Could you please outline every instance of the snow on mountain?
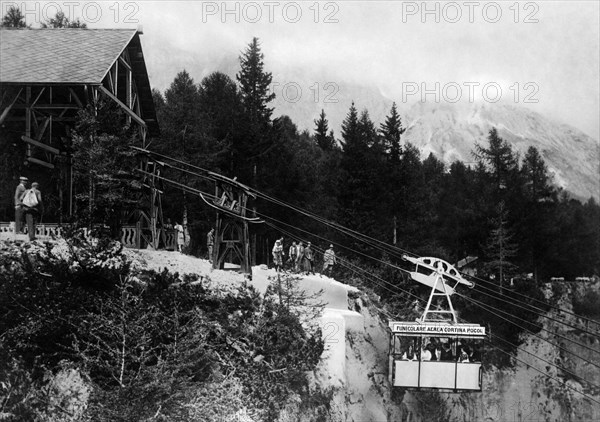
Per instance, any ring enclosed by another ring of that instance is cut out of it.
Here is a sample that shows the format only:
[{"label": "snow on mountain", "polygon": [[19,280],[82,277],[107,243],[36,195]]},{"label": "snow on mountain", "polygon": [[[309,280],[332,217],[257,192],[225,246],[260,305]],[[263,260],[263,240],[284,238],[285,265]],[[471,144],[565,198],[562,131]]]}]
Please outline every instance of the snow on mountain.
[{"label": "snow on mountain", "polygon": [[530,146],[535,146],[543,157],[553,178],[553,183],[565,189],[581,199],[586,199],[593,195],[598,200],[600,192],[600,149],[597,141],[571,126],[555,122],[529,109],[513,105],[496,103],[446,104],[418,103],[411,107],[405,115],[404,125],[407,129],[404,135],[404,141],[410,142],[419,148],[425,155],[431,152],[448,164],[458,159],[466,163],[475,161],[472,153],[475,143],[486,145],[488,132],[493,127],[497,127],[500,136],[509,142],[522,158]]}]

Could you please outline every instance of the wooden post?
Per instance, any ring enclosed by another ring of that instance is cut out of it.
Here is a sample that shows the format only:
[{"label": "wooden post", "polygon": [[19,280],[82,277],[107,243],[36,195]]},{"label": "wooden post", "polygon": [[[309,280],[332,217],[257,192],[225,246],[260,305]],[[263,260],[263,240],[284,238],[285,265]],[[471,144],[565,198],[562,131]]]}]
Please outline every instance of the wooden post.
[{"label": "wooden post", "polygon": [[[31,139],[31,86],[26,86],[26,109],[25,114],[26,112],[25,120],[26,118],[25,127],[26,125],[25,132],[25,136]],[[26,153],[27,158],[31,157],[31,147],[28,143]]]},{"label": "wooden post", "polygon": [[137,220],[136,224],[135,243],[135,247],[138,249],[142,248],[141,247],[141,222]]},{"label": "wooden post", "polygon": [[[257,265],[256,264],[256,233],[253,233],[252,238],[251,266]],[[256,188],[258,187],[257,174],[257,165],[255,161],[253,169],[253,177],[254,187]],[[253,205],[253,217],[257,217],[256,205]]]}]

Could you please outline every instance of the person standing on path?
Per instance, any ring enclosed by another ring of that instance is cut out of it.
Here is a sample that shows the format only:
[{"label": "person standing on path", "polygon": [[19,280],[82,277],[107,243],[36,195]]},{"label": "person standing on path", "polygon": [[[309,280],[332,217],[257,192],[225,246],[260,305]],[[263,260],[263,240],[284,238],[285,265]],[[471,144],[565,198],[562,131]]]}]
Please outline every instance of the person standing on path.
[{"label": "person standing on path", "polygon": [[295,264],[295,270],[296,272],[301,271],[303,270],[302,266],[302,262],[304,258],[304,247],[303,242],[299,242],[296,251],[297,249],[297,254]]},{"label": "person standing on path", "polygon": [[330,276],[333,269],[333,267],[337,262],[337,260],[336,255],[333,249],[333,244],[330,244],[328,249],[325,252],[323,258],[324,263],[323,264],[323,274]]},{"label": "person standing on path", "polygon": [[14,200],[15,206],[15,234],[22,233],[23,211],[23,207],[22,200],[27,190],[27,186],[28,178],[21,176],[19,185],[16,188]]},{"label": "person standing on path", "polygon": [[297,245],[295,241],[293,241],[292,244],[289,249],[287,262],[290,264],[290,269],[292,270],[294,269],[296,264],[297,250]]},{"label": "person standing on path", "polygon": [[207,239],[208,259],[211,264],[213,261],[214,240],[214,228],[211,228],[207,235]]},{"label": "person standing on path", "polygon": [[311,273],[315,276],[314,269],[314,253],[311,246],[311,242],[309,242],[304,250],[306,275],[310,275],[308,274]]},{"label": "person standing on path", "polygon": [[43,208],[42,195],[39,189],[39,183],[33,181],[31,189],[25,192],[25,194],[22,199],[22,204],[24,208],[28,230],[29,241],[33,241],[36,237],[36,225],[43,213]]},{"label": "person standing on path", "polygon": [[177,232],[177,247],[179,252],[182,252],[182,250],[184,243],[185,238],[184,235],[184,229],[182,225],[177,222],[176,221],[175,227],[174,227]]},{"label": "person standing on path", "polygon": [[279,273],[283,266],[283,257],[284,253],[282,241],[281,239],[276,240],[276,241],[272,251],[273,261],[277,272]]}]

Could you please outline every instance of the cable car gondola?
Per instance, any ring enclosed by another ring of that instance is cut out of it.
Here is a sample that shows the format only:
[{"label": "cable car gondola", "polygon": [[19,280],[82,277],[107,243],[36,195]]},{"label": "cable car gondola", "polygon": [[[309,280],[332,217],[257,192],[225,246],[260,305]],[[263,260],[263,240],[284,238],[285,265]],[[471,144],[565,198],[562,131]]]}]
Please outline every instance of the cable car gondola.
[{"label": "cable car gondola", "polygon": [[[429,257],[415,258],[403,256],[403,258],[415,264],[415,270],[409,274],[414,280],[431,288],[430,296],[422,316],[415,321],[390,321],[389,380],[394,387],[459,391],[482,391],[482,353],[485,336],[485,327],[475,324],[459,323],[450,298],[457,286],[462,284],[472,288],[475,284],[463,278],[452,265],[441,259]],[[445,298],[448,308],[439,305],[433,310],[432,301],[437,297]]]}]

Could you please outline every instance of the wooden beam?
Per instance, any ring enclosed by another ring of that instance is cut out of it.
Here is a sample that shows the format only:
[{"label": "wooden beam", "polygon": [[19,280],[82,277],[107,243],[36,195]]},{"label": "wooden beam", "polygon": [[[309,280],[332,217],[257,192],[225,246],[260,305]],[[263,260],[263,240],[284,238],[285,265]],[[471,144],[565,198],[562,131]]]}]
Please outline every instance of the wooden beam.
[{"label": "wooden beam", "polygon": [[57,155],[61,153],[60,152],[59,150],[55,148],[45,144],[37,140],[31,139],[32,138],[26,136],[22,136],[21,139],[25,142],[32,145],[36,146]]},{"label": "wooden beam", "polygon": [[98,89],[101,91],[114,101],[127,113],[139,124],[144,127],[146,127],[146,124],[143,119],[139,116],[132,110],[128,107],[113,94],[104,87],[99,85]]},{"label": "wooden beam", "polygon": [[39,126],[36,132],[36,138],[39,142],[40,141],[44,134],[50,122],[51,117],[47,117],[44,121],[40,130]]},{"label": "wooden beam", "polygon": [[6,107],[0,116],[0,125],[2,124],[8,115],[10,111],[19,97],[23,89],[24,88],[21,88],[10,104]]},{"label": "wooden beam", "polygon": [[[42,105],[37,105],[33,108],[36,110],[60,109],[78,109],[80,108],[76,105],[72,104],[40,104]],[[28,107],[25,105],[18,105],[14,108],[17,109],[23,109]]]},{"label": "wooden beam", "polygon": [[32,109],[31,111],[32,115],[33,131],[33,133],[37,133],[38,129],[37,115],[35,109]]},{"label": "wooden beam", "polygon": [[131,70],[132,70],[130,66],[127,62],[123,57],[124,56],[120,56],[119,58],[119,62],[127,69],[131,72]]},{"label": "wooden beam", "polygon": [[110,90],[114,92],[115,90],[113,80],[112,72],[110,70],[107,75],[108,77],[108,81]]},{"label": "wooden beam", "polygon": [[45,91],[45,87],[43,88],[42,88],[37,96],[33,102],[32,101],[31,107],[34,108],[37,103],[37,102],[40,98],[44,92]]},{"label": "wooden beam", "polygon": [[[72,122],[76,121],[76,118],[72,116],[70,117],[59,117],[53,116],[53,121],[56,122]],[[7,117],[6,121],[9,122],[22,122],[26,121],[26,117]]]},{"label": "wooden beam", "polygon": [[27,160],[27,161],[46,167],[52,169],[54,169],[55,166],[53,164],[37,159],[32,157],[28,157]]},{"label": "wooden beam", "polygon": [[118,62],[117,60],[114,64],[114,87],[114,93],[118,98]]},{"label": "wooden beam", "polygon": [[70,92],[74,100],[78,106],[79,108],[83,108],[83,105],[81,101],[76,93],[73,89],[74,88],[69,88],[69,92]]},{"label": "wooden beam", "polygon": [[[25,136],[31,137],[31,86],[26,86],[26,100],[25,119],[26,117],[25,124]],[[26,157],[31,157],[31,146],[27,145]]]}]

